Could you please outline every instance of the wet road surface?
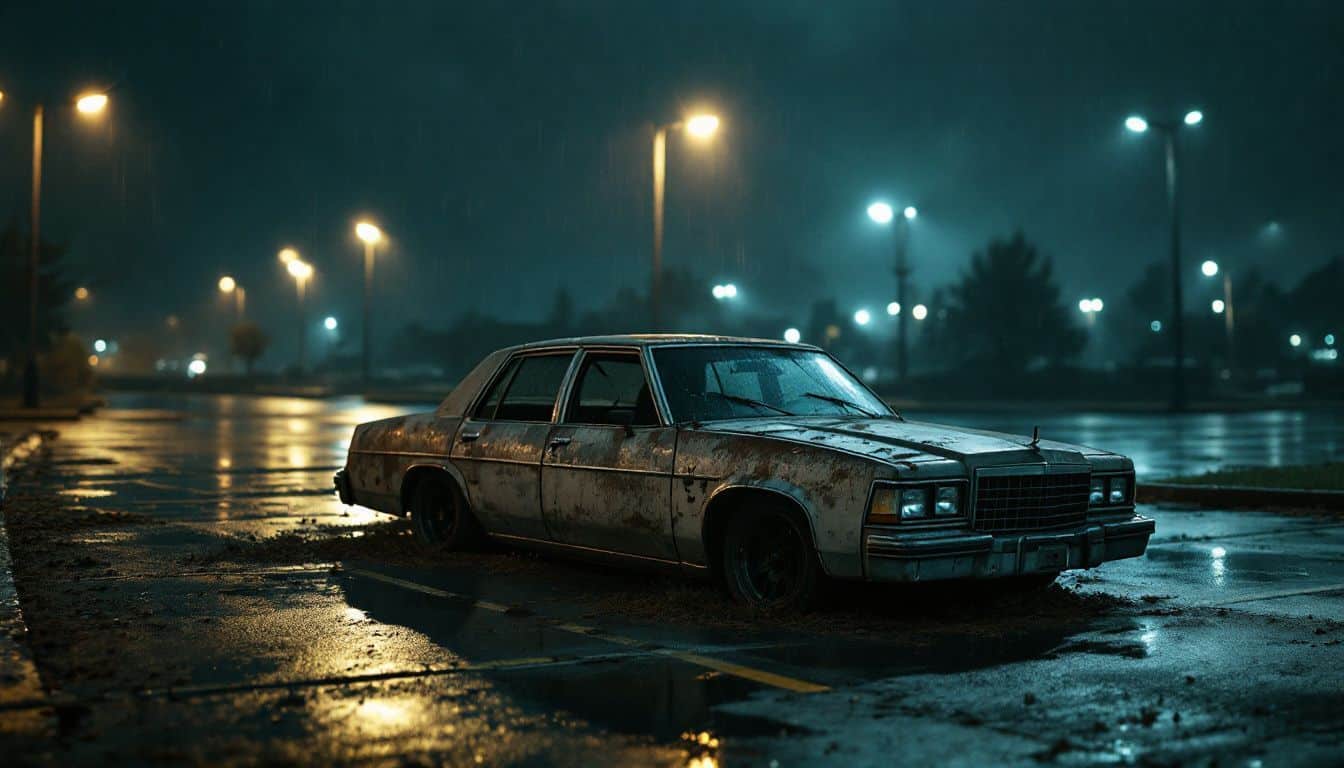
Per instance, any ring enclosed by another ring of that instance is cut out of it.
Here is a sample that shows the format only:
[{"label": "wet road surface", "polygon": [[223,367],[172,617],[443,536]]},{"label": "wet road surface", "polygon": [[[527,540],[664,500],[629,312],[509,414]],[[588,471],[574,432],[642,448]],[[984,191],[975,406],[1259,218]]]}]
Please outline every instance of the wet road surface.
[{"label": "wet road surface", "polygon": [[[121,398],[96,418],[59,426],[46,460],[16,479],[16,501],[8,515],[16,575],[38,667],[49,690],[50,734],[28,734],[15,752],[35,762],[313,761],[583,764],[890,764],[891,759],[977,764],[1175,762],[1212,757],[1224,764],[1337,762],[1344,746],[1344,521],[1330,519],[1147,507],[1160,526],[1147,556],[1064,577],[1061,588],[1029,595],[962,587],[899,589],[843,586],[823,612],[797,617],[743,615],[712,587],[502,550],[434,557],[414,549],[397,520],[339,504],[328,490],[354,424],[406,410],[360,403],[276,398]],[[1150,466],[1182,473],[1210,462],[1290,463],[1338,450],[1317,414],[1236,414],[1172,425],[1163,417],[1050,417],[1041,433],[1132,453]],[[952,414],[928,419],[1015,429],[1015,421]],[[1221,429],[1220,443],[1195,450]]]}]

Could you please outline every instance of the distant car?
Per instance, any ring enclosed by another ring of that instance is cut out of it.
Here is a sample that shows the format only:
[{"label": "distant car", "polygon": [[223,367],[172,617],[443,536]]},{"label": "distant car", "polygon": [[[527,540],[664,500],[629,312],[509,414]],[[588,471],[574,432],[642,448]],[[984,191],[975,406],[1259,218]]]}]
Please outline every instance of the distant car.
[{"label": "distant car", "polygon": [[801,607],[814,600],[820,579],[908,582],[977,577],[1015,577],[1020,584],[1048,584],[1061,572],[1143,554],[1154,522],[1134,513],[1134,465],[1122,455],[1057,442],[908,421],[895,412],[836,360],[816,347],[761,340],[702,336],[645,335],[573,338],[497,350],[476,366],[434,411],[359,424],[335,482],[341,501],[411,518],[416,535],[426,543],[455,550],[480,532],[500,541],[716,576],[740,602],[769,607]]}]

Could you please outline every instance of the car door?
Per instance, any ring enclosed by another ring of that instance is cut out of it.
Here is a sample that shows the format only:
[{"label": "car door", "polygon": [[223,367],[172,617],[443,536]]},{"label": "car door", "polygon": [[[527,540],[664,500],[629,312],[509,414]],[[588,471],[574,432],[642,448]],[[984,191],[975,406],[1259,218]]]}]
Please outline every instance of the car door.
[{"label": "car door", "polygon": [[670,510],[676,431],[663,425],[656,408],[646,368],[638,349],[583,350],[558,424],[553,427],[542,461],[542,501],[547,527],[554,539],[564,543],[653,558],[675,559]]},{"label": "car door", "polygon": [[540,502],[540,462],[552,425],[558,395],[574,355],[573,349],[518,354],[503,367],[458,429],[450,455],[463,474],[473,511],[488,531],[540,539],[547,538]]}]

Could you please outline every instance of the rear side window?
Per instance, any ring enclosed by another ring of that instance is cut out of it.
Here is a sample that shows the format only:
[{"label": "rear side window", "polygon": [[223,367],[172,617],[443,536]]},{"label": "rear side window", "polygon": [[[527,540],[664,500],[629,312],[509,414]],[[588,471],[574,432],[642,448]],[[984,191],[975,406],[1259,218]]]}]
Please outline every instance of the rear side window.
[{"label": "rear side window", "polygon": [[657,416],[640,359],[637,354],[599,353],[586,355],[579,371],[566,415],[566,422],[577,424],[650,426],[658,424]]},{"label": "rear side window", "polygon": [[562,354],[529,356],[519,359],[516,370],[509,381],[503,395],[495,409],[493,418],[499,420],[545,422],[551,421],[556,398],[574,353],[567,352]]},{"label": "rear side window", "polygon": [[473,418],[486,420],[493,419],[495,412],[502,397],[518,368],[521,358],[515,358],[505,365],[490,385],[487,395],[477,408],[473,414]]}]

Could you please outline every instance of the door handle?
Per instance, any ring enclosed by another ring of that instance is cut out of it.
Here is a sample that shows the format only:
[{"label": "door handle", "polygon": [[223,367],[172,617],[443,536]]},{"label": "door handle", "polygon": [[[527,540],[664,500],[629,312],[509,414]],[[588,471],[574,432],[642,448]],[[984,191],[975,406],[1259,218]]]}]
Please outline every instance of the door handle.
[{"label": "door handle", "polygon": [[570,444],[573,438],[560,436],[552,438],[549,442],[549,447],[553,449]]},{"label": "door handle", "polygon": [[477,440],[481,435],[481,431],[461,432],[459,436],[462,442],[471,442]]}]

